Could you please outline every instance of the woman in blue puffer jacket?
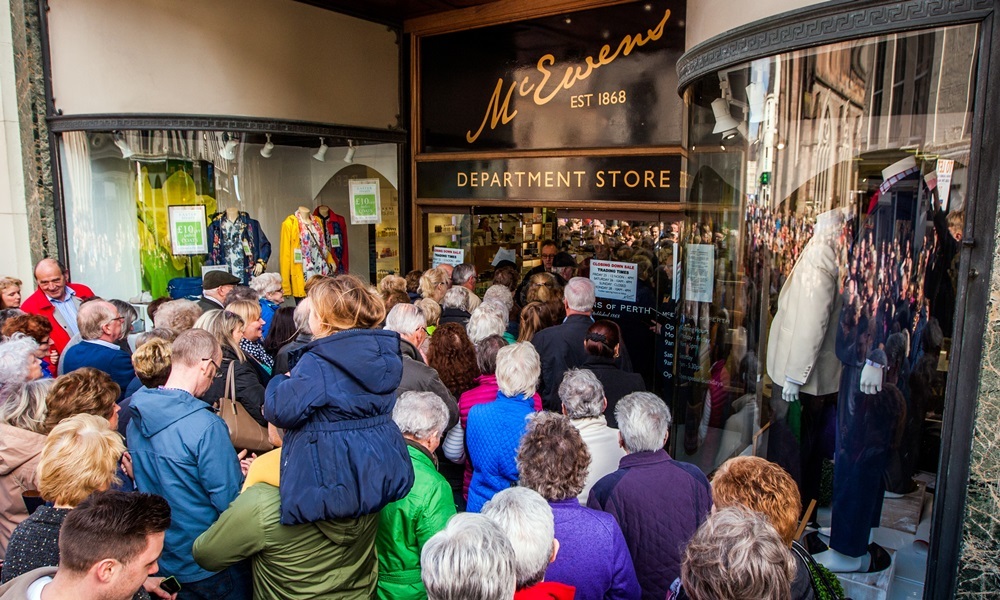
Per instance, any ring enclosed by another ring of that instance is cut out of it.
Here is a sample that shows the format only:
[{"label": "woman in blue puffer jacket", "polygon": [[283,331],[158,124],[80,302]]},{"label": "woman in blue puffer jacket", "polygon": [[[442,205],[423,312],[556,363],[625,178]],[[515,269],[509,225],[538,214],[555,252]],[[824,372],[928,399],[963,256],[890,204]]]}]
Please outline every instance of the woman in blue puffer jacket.
[{"label": "woman in blue puffer jacket", "polygon": [[373,328],[385,318],[385,305],[378,294],[353,275],[342,275],[316,282],[307,293],[311,303],[310,326],[316,339],[309,343],[290,375],[277,375],[268,385],[264,407],[266,421],[286,430],[280,465],[281,523],[288,525],[340,518],[354,518],[378,512],[384,506],[407,495],[415,477],[403,437],[391,418],[402,370],[399,334]]}]

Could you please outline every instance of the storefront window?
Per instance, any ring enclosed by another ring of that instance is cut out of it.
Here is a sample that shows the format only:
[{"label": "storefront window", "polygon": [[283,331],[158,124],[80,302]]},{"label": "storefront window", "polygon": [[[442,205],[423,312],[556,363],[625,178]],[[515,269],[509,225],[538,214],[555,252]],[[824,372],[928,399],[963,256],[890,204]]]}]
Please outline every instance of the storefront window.
[{"label": "storefront window", "polygon": [[[237,134],[223,132],[121,131],[63,133],[60,146],[69,263],[74,280],[90,285],[102,296],[143,301],[162,296],[191,294],[206,268],[225,269],[246,282],[262,270],[281,273],[289,296],[303,295],[298,279],[314,272],[349,271],[367,280],[400,271],[396,145],[356,145],[347,162],[347,140]],[[353,206],[362,195],[350,192],[359,179],[367,181],[366,204],[375,194],[380,205]]]},{"label": "storefront window", "polygon": [[[885,491],[893,495],[921,494],[934,481],[954,319],[959,250],[963,236],[978,28],[968,25],[841,43],[742,64],[694,81],[684,92],[688,108],[689,194],[673,250],[680,295],[658,288],[659,311],[673,327],[662,331],[661,388],[673,404],[676,423],[672,455],[709,471],[734,454],[754,452],[780,464],[795,477],[806,505],[813,499],[832,506],[831,548],[850,558],[866,552],[870,527],[878,525]],[[912,528],[919,522],[921,501],[917,501]],[[704,279],[691,271],[715,274]]]}]

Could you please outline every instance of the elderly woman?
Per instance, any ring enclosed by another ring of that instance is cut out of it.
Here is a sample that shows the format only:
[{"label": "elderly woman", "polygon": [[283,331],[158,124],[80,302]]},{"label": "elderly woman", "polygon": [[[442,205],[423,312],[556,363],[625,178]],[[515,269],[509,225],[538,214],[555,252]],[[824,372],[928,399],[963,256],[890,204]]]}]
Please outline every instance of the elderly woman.
[{"label": "elderly woman", "polygon": [[617,521],[609,514],[581,506],[578,499],[587,477],[591,457],[586,444],[575,427],[565,416],[547,412],[532,416],[518,451],[517,462],[520,478],[519,485],[536,491],[548,501],[555,518],[555,535],[560,544],[557,558],[548,568],[545,579],[575,586],[577,600],[602,600],[606,598],[638,599],[641,593],[627,545]]},{"label": "elderly woman", "polygon": [[117,428],[120,408],[117,402],[121,392],[119,386],[106,373],[90,367],[84,367],[57,378],[50,390],[46,400],[47,409],[43,431],[47,433],[53,429],[64,419],[79,414],[88,414],[102,417],[111,423],[112,430]]},{"label": "elderly woman", "polygon": [[501,335],[510,343],[514,343],[515,339],[508,339],[505,332],[506,328],[506,309],[501,305],[494,302],[483,302],[478,308],[473,311],[466,328],[470,341],[474,344],[492,335]]},{"label": "elderly woman", "polygon": [[627,372],[615,365],[621,352],[621,330],[615,322],[608,320],[599,320],[590,325],[584,338],[584,347],[587,357],[583,367],[593,372],[602,385],[607,402],[604,414],[610,427],[617,428],[617,423],[614,411],[618,401],[629,393],[646,391],[644,382],[640,373]]},{"label": "elderly woman", "polygon": [[585,503],[594,484],[606,475],[617,470],[620,460],[626,455],[620,444],[618,429],[607,426],[607,420],[603,413],[607,404],[602,384],[591,371],[584,369],[570,369],[565,374],[558,390],[563,412],[579,432],[591,455],[591,461],[584,486],[578,495],[579,500]]},{"label": "elderly woman", "polygon": [[[413,484],[413,467],[400,430],[390,419],[403,369],[398,333],[375,329],[385,318],[384,304],[377,292],[354,275],[347,274],[319,281],[307,292],[311,308],[309,322],[314,338],[288,376],[278,374],[268,387],[264,410],[268,422],[285,429],[280,486],[282,524],[295,524],[342,518],[359,519],[359,526],[377,522],[377,514],[384,506],[405,496]],[[373,543],[375,532],[372,528],[372,539],[359,541]]]},{"label": "elderly woman", "polygon": [[426,271],[421,275],[420,282],[420,292],[422,297],[440,303],[450,286],[451,279],[449,273],[445,270],[441,268],[433,268]]},{"label": "elderly woman", "polygon": [[495,521],[478,514],[462,513],[450,519],[446,527],[431,538],[425,545],[421,553],[421,579],[426,589],[428,600],[450,600],[460,598],[483,600],[510,600],[515,593],[516,583],[515,557],[513,548],[509,538]]},{"label": "elderly woman", "polygon": [[21,303],[21,291],[22,281],[16,278],[10,277],[2,277],[0,280],[0,309],[15,308],[19,308]]},{"label": "elderly woman", "polygon": [[465,392],[475,386],[475,380],[480,374],[476,361],[475,350],[464,328],[456,323],[441,324],[430,339],[427,355],[427,364],[438,372],[439,377],[454,397],[458,398]]},{"label": "elderly woman", "polygon": [[39,491],[43,499],[53,504],[40,506],[26,519],[18,525],[11,536],[3,566],[2,583],[40,567],[57,566],[59,562],[59,530],[63,520],[74,507],[94,492],[107,490],[115,483],[118,464],[125,451],[122,439],[103,418],[87,414],[80,414],[65,419],[51,431],[42,449],[38,469]]},{"label": "elderly woman", "polygon": [[485,292],[483,298],[483,302],[494,302],[502,306],[506,311],[504,317],[506,324],[505,329],[506,333],[505,337],[513,344],[516,340],[518,331],[520,308],[515,305],[514,301],[513,294],[508,286],[494,283]]},{"label": "elderly woman", "polygon": [[[432,336],[438,325],[442,311],[440,304],[432,299],[426,298],[422,298],[415,301],[414,305],[420,308],[426,319],[427,334]],[[426,351],[426,347],[421,349]]]},{"label": "elderly woman", "polygon": [[453,323],[457,323],[464,327],[468,324],[471,313],[479,306],[480,302],[479,297],[465,287],[457,286],[452,286],[445,294],[441,301],[442,313],[440,320],[440,324]]},{"label": "elderly woman", "polygon": [[261,312],[261,318],[265,321],[262,330],[262,336],[267,337],[275,313],[284,301],[281,276],[277,273],[263,273],[251,279],[249,286],[257,293]]},{"label": "elderly woman", "polygon": [[386,506],[380,513],[376,544],[379,565],[378,598],[382,600],[401,600],[426,598],[426,592],[420,577],[420,556],[422,548],[431,537],[444,528],[456,511],[450,485],[437,470],[437,460],[434,454],[449,420],[448,411],[442,399],[432,392],[403,392],[398,398],[391,417],[403,434],[414,470],[414,485],[405,497]]},{"label": "elderly woman", "polygon": [[473,473],[468,492],[467,511],[478,512],[486,502],[499,491],[518,482],[516,455],[526,425],[525,418],[536,410],[534,398],[540,374],[540,362],[538,354],[530,343],[517,343],[500,349],[497,354],[496,377],[498,392],[495,401],[475,406],[469,411],[466,432],[466,444],[473,469]]},{"label": "elderly woman", "polygon": [[263,329],[264,321],[261,315],[261,309],[259,303],[247,301],[237,301],[228,303],[225,310],[239,316],[244,322],[243,334],[239,341],[240,348],[255,368],[262,384],[266,386],[273,372],[274,362],[272,356],[268,354],[263,344]]},{"label": "elderly woman", "polygon": [[263,428],[267,425],[262,413],[265,391],[262,374],[255,361],[243,352],[240,342],[246,327],[244,320],[237,314],[227,309],[223,311],[217,310],[208,311],[196,322],[196,329],[202,329],[210,333],[219,343],[222,349],[222,359],[211,385],[200,398],[212,406],[228,393],[226,385],[229,370],[232,365],[237,400]]},{"label": "elderly woman", "polygon": [[194,301],[182,299],[168,301],[162,304],[151,318],[156,328],[169,329],[176,335],[193,328],[196,322],[203,312],[200,306]]},{"label": "elderly woman", "polygon": [[46,398],[53,382],[52,378],[14,384],[7,389],[6,399],[0,406],[0,496],[0,559],[3,559],[8,540],[15,527],[29,515],[21,495],[38,490],[37,466],[45,441],[45,431]]},{"label": "elderly woman", "polygon": [[120,402],[119,422],[117,429],[124,438],[131,416],[130,406],[132,394],[141,389],[155,389],[165,384],[171,371],[171,342],[160,338],[153,338],[138,347],[132,357],[132,362],[139,385],[134,388],[130,384],[130,391],[126,392],[125,399]]},{"label": "elderly woman", "polygon": [[5,321],[1,330],[3,338],[10,339],[19,333],[35,340],[38,346],[34,354],[41,362],[43,378],[52,378],[55,374],[55,369],[49,361],[52,345],[51,335],[52,326],[48,319],[39,315],[21,314]]},{"label": "elderly woman", "polygon": [[8,385],[26,382],[42,378],[43,374],[41,361],[36,355],[39,346],[32,338],[24,336],[0,343],[0,401],[5,394],[5,390]]}]

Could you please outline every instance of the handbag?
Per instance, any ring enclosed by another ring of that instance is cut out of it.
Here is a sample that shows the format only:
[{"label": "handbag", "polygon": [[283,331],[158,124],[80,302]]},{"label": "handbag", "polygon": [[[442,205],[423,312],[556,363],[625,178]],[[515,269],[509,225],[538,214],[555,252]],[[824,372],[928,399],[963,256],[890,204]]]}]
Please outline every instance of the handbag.
[{"label": "handbag", "polygon": [[261,426],[236,399],[234,368],[235,361],[231,361],[228,368],[226,380],[225,395],[219,399],[217,411],[219,416],[223,419],[229,430],[231,442],[236,450],[245,449],[252,452],[266,452],[271,450],[275,447],[269,442],[267,429]]}]

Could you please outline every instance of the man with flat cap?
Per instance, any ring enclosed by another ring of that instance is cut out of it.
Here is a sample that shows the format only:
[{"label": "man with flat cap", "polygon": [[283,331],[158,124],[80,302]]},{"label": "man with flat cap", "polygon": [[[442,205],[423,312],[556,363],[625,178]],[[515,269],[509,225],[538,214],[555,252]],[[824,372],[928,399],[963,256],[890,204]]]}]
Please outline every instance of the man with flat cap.
[{"label": "man with flat cap", "polygon": [[211,310],[223,309],[227,297],[235,285],[242,283],[240,279],[224,271],[211,271],[203,277],[203,293],[201,297],[197,302],[204,312]]}]

